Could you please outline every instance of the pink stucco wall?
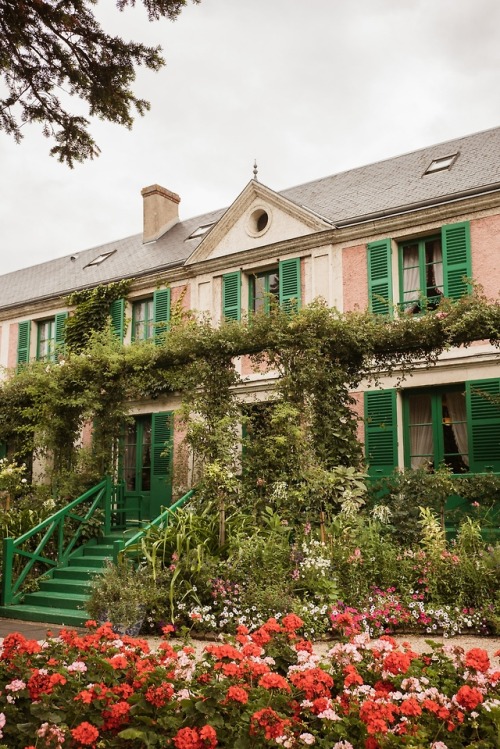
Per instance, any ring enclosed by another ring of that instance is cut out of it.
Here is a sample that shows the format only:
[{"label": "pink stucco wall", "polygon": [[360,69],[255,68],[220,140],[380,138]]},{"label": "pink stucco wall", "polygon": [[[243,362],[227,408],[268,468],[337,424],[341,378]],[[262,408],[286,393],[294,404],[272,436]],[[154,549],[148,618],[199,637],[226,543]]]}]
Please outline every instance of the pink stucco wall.
[{"label": "pink stucco wall", "polygon": [[362,392],[356,391],[358,392],[352,392],[351,395],[355,400],[355,402],[352,406],[352,411],[358,418],[357,433],[357,437],[360,442],[364,444],[364,423],[363,419],[364,415],[364,397]]},{"label": "pink stucco wall", "polygon": [[8,367],[15,367],[17,363],[18,330],[18,323],[11,323],[9,327],[8,352]]},{"label": "pink stucco wall", "polygon": [[367,255],[366,244],[345,248],[343,251],[342,261],[343,265],[343,289],[344,311],[351,311],[357,308],[363,310],[368,306],[367,269]]},{"label": "pink stucco wall", "polygon": [[472,273],[473,279],[483,287],[487,298],[498,298],[500,290],[500,215],[494,215],[471,221],[470,226],[471,235]]},{"label": "pink stucco wall", "polygon": [[171,288],[171,306],[175,305],[182,296],[184,294],[182,305],[183,310],[190,310],[190,285],[188,284],[186,285],[177,286]]}]

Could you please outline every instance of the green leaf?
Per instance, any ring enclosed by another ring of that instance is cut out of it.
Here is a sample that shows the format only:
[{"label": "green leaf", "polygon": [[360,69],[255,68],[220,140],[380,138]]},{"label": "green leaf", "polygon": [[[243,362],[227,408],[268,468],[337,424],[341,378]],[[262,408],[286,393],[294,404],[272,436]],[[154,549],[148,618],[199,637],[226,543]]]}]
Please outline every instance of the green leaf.
[{"label": "green leaf", "polygon": [[146,741],[147,734],[144,731],[132,728],[129,728],[122,731],[118,734],[119,738],[126,740],[130,740],[139,739],[143,741]]},{"label": "green leaf", "polygon": [[208,703],[208,701],[199,701],[195,703],[195,707],[197,711],[205,715],[210,715],[214,713],[214,707],[213,705]]}]

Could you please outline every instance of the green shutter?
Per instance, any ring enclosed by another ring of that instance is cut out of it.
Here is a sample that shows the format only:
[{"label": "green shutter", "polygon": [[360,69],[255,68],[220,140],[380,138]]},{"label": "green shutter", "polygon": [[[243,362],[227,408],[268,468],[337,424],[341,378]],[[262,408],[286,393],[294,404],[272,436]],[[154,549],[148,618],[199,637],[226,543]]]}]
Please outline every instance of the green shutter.
[{"label": "green shutter", "polygon": [[236,272],[225,274],[222,278],[222,305],[223,317],[227,320],[241,320],[241,271]]},{"label": "green shutter", "polygon": [[279,304],[287,311],[300,309],[301,304],[301,281],[300,258],[294,258],[280,261],[279,266]]},{"label": "green shutter", "polygon": [[122,298],[111,303],[110,308],[110,313],[112,324],[112,328],[114,333],[122,343],[123,341],[125,329],[124,321],[125,307],[125,300]]},{"label": "green shutter", "polygon": [[30,346],[31,321],[27,320],[18,324],[18,337],[17,360],[17,364],[23,364],[29,362]]},{"label": "green shutter", "polygon": [[376,242],[368,243],[367,247],[368,257],[368,282],[369,308],[374,314],[383,315],[391,315],[393,298],[392,293],[392,276],[391,243],[390,238]]},{"label": "green shutter", "polygon": [[397,466],[398,461],[397,448],[397,426],[396,403],[396,393],[394,389],[365,392],[365,448],[366,458],[369,465],[369,476],[378,477],[389,475]]},{"label": "green shutter", "polygon": [[169,505],[171,501],[171,496],[173,453],[173,442],[174,420],[173,412],[161,412],[152,414],[152,442],[151,449],[152,453],[151,470],[151,513],[154,518],[159,512],[160,507]]},{"label": "green shutter", "polygon": [[167,330],[170,317],[171,292],[170,288],[154,291],[154,335],[155,343],[159,344]]},{"label": "green shutter", "polygon": [[466,383],[467,423],[468,431],[470,471],[474,473],[491,471],[500,472],[500,379],[486,379],[488,380],[471,381]]},{"label": "green shutter", "polygon": [[55,321],[54,325],[55,329],[55,344],[56,350],[61,348],[64,344],[65,336],[65,326],[68,315],[69,314],[66,312],[55,314]]},{"label": "green shutter", "polygon": [[444,296],[453,299],[457,299],[469,293],[471,289],[470,284],[464,281],[464,277],[470,278],[472,273],[471,266],[470,227],[469,222],[463,222],[442,227],[442,243],[444,278]]}]

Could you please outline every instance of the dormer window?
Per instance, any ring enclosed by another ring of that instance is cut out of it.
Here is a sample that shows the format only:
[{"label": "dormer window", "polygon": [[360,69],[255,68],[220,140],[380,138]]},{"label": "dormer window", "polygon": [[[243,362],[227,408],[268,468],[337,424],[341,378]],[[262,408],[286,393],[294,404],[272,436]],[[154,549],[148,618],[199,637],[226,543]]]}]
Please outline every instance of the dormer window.
[{"label": "dormer window", "polygon": [[200,225],[197,229],[190,234],[187,239],[199,238],[200,237],[204,236],[214,224],[215,223],[211,223],[204,225]]},{"label": "dormer window", "polygon": [[100,265],[103,262],[110,256],[114,254],[117,250],[112,250],[112,251],[105,253],[100,254],[100,255],[86,265],[85,267],[94,266]]},{"label": "dormer window", "polygon": [[432,173],[449,169],[454,163],[458,157],[459,153],[458,152],[451,155],[439,158],[432,161],[425,171],[424,175]]}]

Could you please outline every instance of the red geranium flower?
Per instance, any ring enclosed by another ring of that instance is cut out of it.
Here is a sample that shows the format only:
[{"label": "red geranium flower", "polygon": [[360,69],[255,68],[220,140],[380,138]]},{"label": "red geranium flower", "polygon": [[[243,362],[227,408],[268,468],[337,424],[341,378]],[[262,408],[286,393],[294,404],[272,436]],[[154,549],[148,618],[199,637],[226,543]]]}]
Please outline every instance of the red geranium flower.
[{"label": "red geranium flower", "polygon": [[483,702],[483,696],[479,690],[473,687],[469,687],[468,685],[463,685],[458,691],[456,695],[456,701],[463,707],[470,710],[474,710],[477,706],[479,704]]},{"label": "red geranium flower", "polygon": [[474,668],[476,670],[485,673],[490,667],[490,661],[488,655],[486,651],[480,648],[474,648],[466,653],[465,660],[465,665],[470,668]]},{"label": "red geranium flower", "polygon": [[76,727],[77,728],[70,730],[73,737],[80,745],[87,746],[94,746],[99,736],[99,732],[97,728],[88,722],[83,722]]}]

